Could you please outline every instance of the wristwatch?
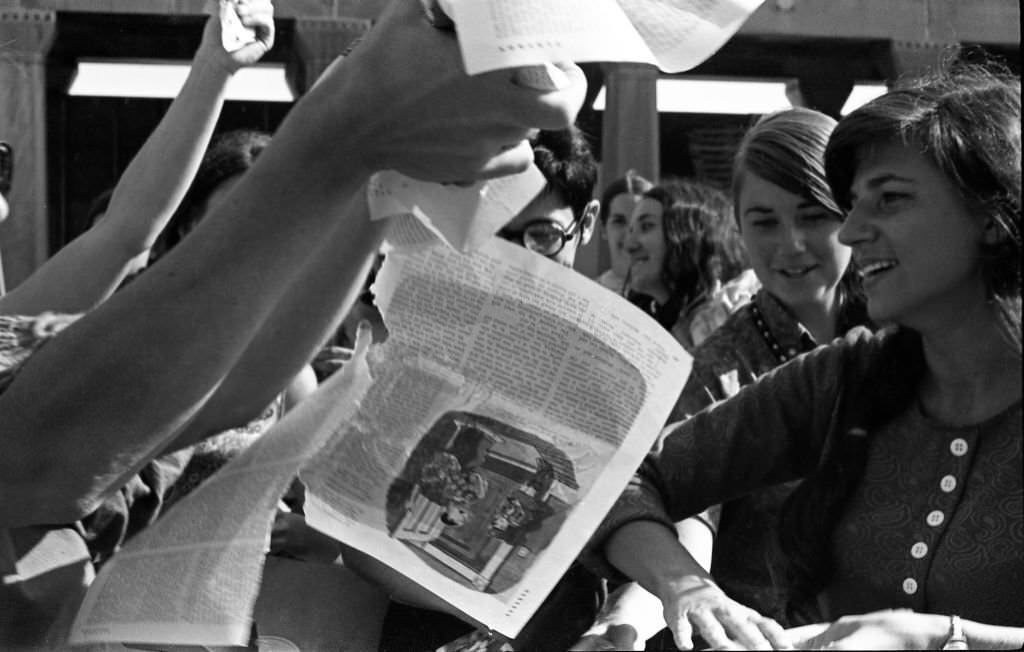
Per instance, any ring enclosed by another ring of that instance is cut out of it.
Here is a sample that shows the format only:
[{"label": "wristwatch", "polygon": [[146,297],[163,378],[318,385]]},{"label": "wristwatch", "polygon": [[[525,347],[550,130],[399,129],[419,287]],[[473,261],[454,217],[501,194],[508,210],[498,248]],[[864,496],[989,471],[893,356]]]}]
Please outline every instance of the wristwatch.
[{"label": "wristwatch", "polygon": [[964,633],[960,617],[957,615],[950,615],[950,626],[949,635],[947,639],[940,649],[943,650],[969,650],[968,642]]}]

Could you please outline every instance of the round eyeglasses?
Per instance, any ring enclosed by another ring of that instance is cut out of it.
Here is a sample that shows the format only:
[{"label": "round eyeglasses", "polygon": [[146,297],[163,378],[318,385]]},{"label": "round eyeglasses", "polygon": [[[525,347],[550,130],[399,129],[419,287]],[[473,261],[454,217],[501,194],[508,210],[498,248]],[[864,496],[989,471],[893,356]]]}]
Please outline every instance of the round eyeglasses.
[{"label": "round eyeglasses", "polygon": [[582,216],[575,218],[568,228],[563,227],[557,222],[549,218],[540,218],[529,221],[520,229],[515,230],[507,229],[500,230],[497,235],[506,240],[520,244],[527,249],[545,256],[555,256],[562,250],[567,242],[575,237],[577,231],[582,222]]}]

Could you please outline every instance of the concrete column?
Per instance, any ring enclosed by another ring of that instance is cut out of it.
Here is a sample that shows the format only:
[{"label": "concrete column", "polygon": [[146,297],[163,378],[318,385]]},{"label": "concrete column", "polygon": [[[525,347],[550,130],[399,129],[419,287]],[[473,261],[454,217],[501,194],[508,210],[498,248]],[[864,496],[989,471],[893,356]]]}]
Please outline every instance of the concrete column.
[{"label": "concrete column", "polygon": [[6,278],[6,287],[13,287],[29,276],[49,255],[49,220],[47,200],[46,129],[45,108],[46,82],[46,56],[53,42],[56,24],[55,11],[9,8],[0,10],[0,132],[0,138],[10,143],[14,151],[14,180],[8,201],[11,209],[9,218],[0,225],[0,248],[4,256],[0,278]]},{"label": "concrete column", "polygon": [[[604,71],[606,98],[602,129],[601,168],[597,191],[599,195],[605,185],[631,169],[650,180],[657,180],[660,174],[660,142],[658,118],[656,82],[659,74],[657,68],[651,65],[630,63],[606,64]],[[610,262],[599,228],[590,244],[582,249],[577,256],[576,268],[588,276],[594,276],[608,267]]]},{"label": "concrete column", "polygon": [[302,94],[307,90],[334,59],[345,52],[355,41],[366,33],[372,24],[370,20],[357,18],[307,18],[298,18],[295,23],[294,50],[296,57],[288,68],[288,74],[296,94]]}]

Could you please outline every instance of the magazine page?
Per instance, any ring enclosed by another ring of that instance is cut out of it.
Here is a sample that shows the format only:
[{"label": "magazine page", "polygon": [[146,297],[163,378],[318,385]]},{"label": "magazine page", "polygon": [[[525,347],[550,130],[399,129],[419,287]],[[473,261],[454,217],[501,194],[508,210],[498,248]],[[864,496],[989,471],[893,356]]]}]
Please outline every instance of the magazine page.
[{"label": "magazine page", "polygon": [[370,383],[364,356],[370,340],[367,332],[351,361],[254,443],[126,545],[101,569],[87,594],[72,628],[71,644],[118,642],[175,645],[248,645],[252,630],[252,612],[260,587],[262,568],[278,501],[307,460],[326,442],[338,424],[345,423],[355,411],[355,405]]},{"label": "magazine page", "polygon": [[653,53],[618,5],[617,0],[519,0],[515,2],[503,2],[499,0],[442,0],[441,5],[457,26],[470,25],[472,30],[458,30],[459,42],[467,74],[471,75],[500,69],[538,65],[551,62],[624,61],[656,64]]},{"label": "magazine page", "polygon": [[618,0],[618,3],[653,54],[659,68],[668,72],[681,72],[694,68],[720,49],[739,29],[751,14],[762,4],[763,0]]},{"label": "magazine page", "polygon": [[650,63],[668,72],[681,72],[694,67],[716,52],[764,0],[561,0],[557,3],[546,0],[522,0],[513,3],[496,0],[442,0],[441,5],[457,25],[472,25],[472,30],[459,31],[459,40],[467,73],[474,74],[500,69],[564,61],[610,61]]},{"label": "magazine page", "polygon": [[414,219],[403,220],[373,289],[389,330],[389,340],[372,350],[369,362],[374,381],[355,417],[300,475],[307,487],[307,520],[314,526],[373,557],[445,601],[469,619],[512,637],[516,635],[581,549],[650,448],[689,374],[690,357],[668,333],[631,304],[576,272],[495,237],[473,254],[461,254],[443,245],[421,246],[429,237]]}]

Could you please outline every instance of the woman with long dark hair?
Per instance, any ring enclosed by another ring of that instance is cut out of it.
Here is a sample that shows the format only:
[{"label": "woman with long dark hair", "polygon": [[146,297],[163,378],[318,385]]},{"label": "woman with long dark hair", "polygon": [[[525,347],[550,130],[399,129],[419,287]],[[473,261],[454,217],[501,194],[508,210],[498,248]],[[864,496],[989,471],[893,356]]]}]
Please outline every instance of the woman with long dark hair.
[{"label": "woman with long dark hair", "polygon": [[857,328],[842,340],[800,356],[725,401],[668,430],[594,540],[611,564],[659,596],[678,645],[688,647],[695,629],[710,645],[783,646],[791,643],[776,622],[728,598],[706,573],[693,572],[671,524],[712,504],[778,482],[806,478],[787,503],[780,532],[792,566],[787,609],[792,623],[831,622],[810,644],[852,648],[935,648],[967,644],[985,648],[1019,648],[1024,642],[1024,504],[1021,473],[1020,80],[976,68],[965,68],[891,92],[842,119],[831,137],[825,157],[829,184],[846,217],[838,237],[853,249],[872,320],[889,326],[875,334]]},{"label": "woman with long dark hair", "polygon": [[674,179],[664,181],[642,195],[631,216],[625,246],[630,258],[626,297],[650,314],[690,352],[718,327],[733,310],[747,301],[757,287],[757,282],[747,263],[740,238],[732,219],[732,204],[725,193],[703,182],[690,179]]}]

